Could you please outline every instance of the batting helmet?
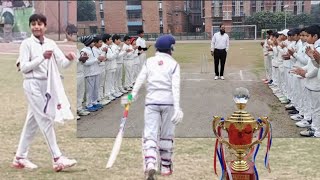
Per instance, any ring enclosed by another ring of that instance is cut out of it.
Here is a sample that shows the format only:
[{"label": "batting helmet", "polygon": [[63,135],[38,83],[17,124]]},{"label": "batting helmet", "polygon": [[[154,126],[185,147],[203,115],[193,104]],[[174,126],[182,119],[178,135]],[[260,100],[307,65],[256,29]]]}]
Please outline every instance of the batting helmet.
[{"label": "batting helmet", "polygon": [[160,36],[157,40],[155,44],[155,48],[160,51],[173,50],[172,48],[175,43],[175,40],[173,36],[171,35],[162,35],[164,36]]}]

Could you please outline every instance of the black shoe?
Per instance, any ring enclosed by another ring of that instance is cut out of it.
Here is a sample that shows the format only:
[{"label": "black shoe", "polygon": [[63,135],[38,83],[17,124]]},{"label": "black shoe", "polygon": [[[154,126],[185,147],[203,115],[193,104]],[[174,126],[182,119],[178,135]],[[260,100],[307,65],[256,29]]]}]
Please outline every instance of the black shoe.
[{"label": "black shoe", "polygon": [[285,108],[285,110],[295,110],[297,109],[293,106],[292,106],[288,108]]},{"label": "black shoe", "polygon": [[299,111],[295,110],[290,110],[292,111],[288,111],[289,116],[290,115],[299,114]]}]

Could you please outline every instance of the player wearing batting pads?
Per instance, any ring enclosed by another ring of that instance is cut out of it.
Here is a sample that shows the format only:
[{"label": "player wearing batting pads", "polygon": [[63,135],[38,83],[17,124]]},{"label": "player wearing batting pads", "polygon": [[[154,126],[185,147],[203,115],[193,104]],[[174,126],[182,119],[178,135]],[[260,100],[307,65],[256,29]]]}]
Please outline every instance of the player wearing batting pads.
[{"label": "player wearing batting pads", "polygon": [[[74,53],[68,53],[68,55],[64,55],[53,40],[49,39],[44,36],[46,29],[46,16],[39,14],[33,14],[29,19],[29,25],[32,32],[31,37],[24,40],[21,44],[19,54],[19,60],[18,65],[23,75],[24,80],[23,85],[24,91],[27,98],[28,106],[28,111],[25,123],[21,135],[17,151],[12,164],[13,167],[18,168],[35,169],[38,167],[27,159],[29,147],[38,129],[41,131],[49,148],[52,157],[53,167],[54,171],[60,171],[77,163],[75,160],[64,157],[61,152],[57,144],[54,128],[54,119],[58,118],[56,113],[54,117],[52,112],[57,112],[64,108],[66,104],[60,101],[63,95],[57,88],[58,84],[60,89],[64,89],[58,78],[60,78],[60,74],[57,70],[57,64],[64,68],[69,67],[72,61],[76,58]],[[52,82],[59,82],[53,85]],[[53,101],[55,106],[51,106]],[[56,105],[55,102],[62,103]],[[61,117],[65,119],[65,114]],[[52,85],[51,87],[46,85]]]},{"label": "player wearing batting pads", "polygon": [[133,101],[137,99],[137,94],[142,84],[146,81],[146,89],[147,91],[145,103],[144,121],[145,121],[143,140],[144,164],[144,170],[149,180],[153,179],[157,169],[157,165],[159,161],[157,155],[159,151],[160,155],[161,175],[171,175],[173,171],[172,166],[172,159],[175,125],[181,122],[183,117],[183,113],[180,107],[180,65],[175,61],[171,55],[173,50],[173,46],[175,43],[175,39],[170,35],[165,35],[158,38],[154,47],[157,49],[155,56],[148,58],[144,64],[141,71],[138,76],[132,91],[132,95]]}]

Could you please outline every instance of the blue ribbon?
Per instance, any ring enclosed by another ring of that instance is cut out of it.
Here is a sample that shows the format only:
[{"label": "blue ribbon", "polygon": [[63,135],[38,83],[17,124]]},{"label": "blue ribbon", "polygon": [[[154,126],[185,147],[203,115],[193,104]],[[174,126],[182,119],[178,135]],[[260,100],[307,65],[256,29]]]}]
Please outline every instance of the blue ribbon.
[{"label": "blue ribbon", "polygon": [[[222,154],[220,147],[221,147],[220,142],[219,144],[219,148],[217,148],[216,152],[217,150],[217,155],[219,160],[222,172],[221,176],[220,177],[221,180],[223,180],[224,174],[224,169],[222,157],[221,154],[222,156],[221,152]],[[219,154],[219,150],[220,148],[220,153]]]},{"label": "blue ribbon", "polygon": [[270,147],[271,149],[272,141],[272,126],[270,122],[270,135],[269,146],[266,147],[269,148],[268,150],[267,148],[267,154],[266,152],[264,163],[266,168],[269,169],[268,165],[267,167],[269,160],[269,155],[268,157],[269,152]]},{"label": "blue ribbon", "polygon": [[[258,172],[255,164],[256,157],[258,153],[260,145],[259,143],[256,147],[252,161],[253,161],[254,165],[254,171],[256,179],[257,180],[259,180]],[[259,134],[258,139],[260,140],[262,137],[262,133],[263,135],[264,128],[262,127]],[[258,119],[258,121],[260,120],[261,122],[261,119]]]}]

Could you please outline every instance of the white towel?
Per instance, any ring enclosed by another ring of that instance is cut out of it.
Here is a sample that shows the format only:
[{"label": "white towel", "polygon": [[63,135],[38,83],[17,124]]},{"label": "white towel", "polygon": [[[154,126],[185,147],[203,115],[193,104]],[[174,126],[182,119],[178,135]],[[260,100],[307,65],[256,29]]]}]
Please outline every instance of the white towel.
[{"label": "white towel", "polygon": [[51,56],[53,57],[49,60],[48,65],[48,76],[47,89],[46,96],[47,100],[46,105],[44,108],[44,112],[51,118],[56,122],[58,122],[64,124],[65,120],[73,120],[74,118],[73,114],[72,113],[70,104],[66,95],[65,92],[59,71],[57,65],[56,58],[55,60],[54,55]]}]

